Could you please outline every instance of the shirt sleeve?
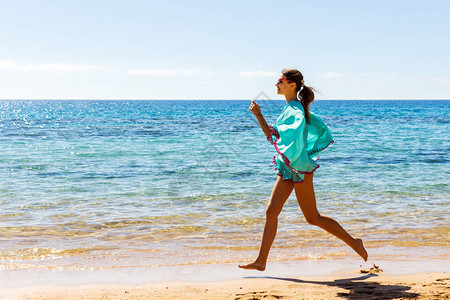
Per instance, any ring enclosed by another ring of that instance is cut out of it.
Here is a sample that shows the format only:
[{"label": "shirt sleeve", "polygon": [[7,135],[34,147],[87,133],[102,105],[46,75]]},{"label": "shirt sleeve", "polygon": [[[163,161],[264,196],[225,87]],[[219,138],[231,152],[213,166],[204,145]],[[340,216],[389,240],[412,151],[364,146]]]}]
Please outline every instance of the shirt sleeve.
[{"label": "shirt sleeve", "polygon": [[307,151],[309,156],[315,159],[318,155],[318,153],[328,147],[329,145],[334,143],[332,135],[330,130],[323,121],[320,117],[315,114],[310,112],[310,121],[307,125],[307,132],[308,130],[307,139]]}]

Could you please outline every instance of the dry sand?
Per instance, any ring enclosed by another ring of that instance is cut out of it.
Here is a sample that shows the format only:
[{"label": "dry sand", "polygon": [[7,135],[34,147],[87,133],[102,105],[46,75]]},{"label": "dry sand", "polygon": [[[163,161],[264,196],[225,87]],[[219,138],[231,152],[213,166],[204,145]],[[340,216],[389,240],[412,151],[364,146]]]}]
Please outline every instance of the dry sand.
[{"label": "dry sand", "polygon": [[72,286],[38,286],[23,288],[7,288],[0,291],[1,299],[243,299],[382,299],[450,299],[449,285],[450,277],[447,272],[424,273],[404,275],[366,274],[360,274],[335,275],[307,277],[264,277],[263,273],[259,276],[227,281],[213,282],[167,282],[133,285],[112,284]]}]

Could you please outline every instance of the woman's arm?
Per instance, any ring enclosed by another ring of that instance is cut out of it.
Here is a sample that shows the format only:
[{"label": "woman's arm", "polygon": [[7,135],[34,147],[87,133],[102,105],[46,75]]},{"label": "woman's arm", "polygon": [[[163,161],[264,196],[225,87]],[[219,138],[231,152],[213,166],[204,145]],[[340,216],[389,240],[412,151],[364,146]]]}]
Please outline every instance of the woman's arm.
[{"label": "woman's arm", "polygon": [[257,119],[263,131],[267,138],[270,135],[271,131],[268,124],[267,123],[261,112],[261,110],[258,104],[253,100],[249,108],[255,116]]}]

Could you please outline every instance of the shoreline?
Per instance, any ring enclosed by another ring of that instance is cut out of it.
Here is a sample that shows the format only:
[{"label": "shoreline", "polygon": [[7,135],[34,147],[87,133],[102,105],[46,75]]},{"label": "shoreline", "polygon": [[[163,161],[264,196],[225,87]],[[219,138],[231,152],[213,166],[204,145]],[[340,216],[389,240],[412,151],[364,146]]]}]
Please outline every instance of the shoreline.
[{"label": "shoreline", "polygon": [[[114,249],[110,251],[103,250],[90,252],[85,250],[78,252],[73,249],[40,249],[36,248],[20,249],[15,252],[8,251],[0,252],[0,279],[2,272],[14,272],[19,273],[28,270],[34,273],[52,271],[86,271],[136,269],[158,269],[195,266],[229,265],[247,263],[253,258],[257,256],[257,250],[240,249],[231,247],[222,249],[199,249],[194,247],[178,248],[173,248],[170,252],[161,250],[157,251],[153,249]],[[303,247],[286,247],[282,241],[273,246],[269,264],[293,264],[297,263],[314,264],[318,262],[360,260],[359,256],[346,245],[339,247],[325,246]],[[369,261],[376,263],[386,260],[393,261],[414,261],[418,260],[445,261],[450,259],[449,247],[441,246],[401,247],[391,245],[378,247],[369,243],[364,243],[369,252]]]},{"label": "shoreline", "polygon": [[270,262],[267,270],[263,272],[239,269],[236,264],[198,265],[190,265],[166,267],[140,267],[106,270],[80,270],[74,271],[60,270],[27,270],[3,271],[0,276],[0,299],[35,299],[39,298],[52,299],[79,299],[84,296],[93,299],[141,298],[164,299],[245,299],[280,298],[285,299],[308,298],[326,299],[335,298],[351,299],[361,297],[366,293],[367,298],[392,294],[401,298],[416,297],[426,299],[430,297],[450,298],[449,283],[450,260],[425,260],[403,261],[381,260],[375,262],[384,272],[373,274],[362,274],[361,269],[367,269],[373,264],[371,261],[364,263],[359,260],[337,260],[282,262]]}]

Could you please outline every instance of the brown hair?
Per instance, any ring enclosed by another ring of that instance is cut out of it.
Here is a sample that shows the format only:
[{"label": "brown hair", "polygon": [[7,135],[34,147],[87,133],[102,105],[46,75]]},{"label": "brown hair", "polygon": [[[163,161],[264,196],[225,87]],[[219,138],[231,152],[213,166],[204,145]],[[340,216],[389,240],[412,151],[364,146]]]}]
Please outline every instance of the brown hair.
[{"label": "brown hair", "polygon": [[313,88],[304,85],[303,75],[296,69],[283,69],[281,73],[289,80],[296,83],[297,88],[297,92],[299,92],[299,97],[303,107],[305,115],[306,122],[309,123],[310,118],[309,111],[309,106],[313,101],[315,96],[314,95]]}]

